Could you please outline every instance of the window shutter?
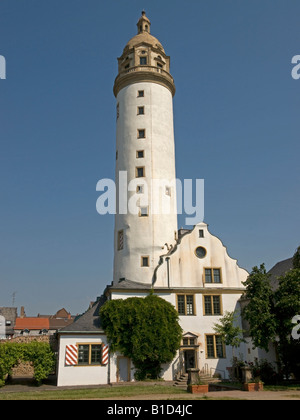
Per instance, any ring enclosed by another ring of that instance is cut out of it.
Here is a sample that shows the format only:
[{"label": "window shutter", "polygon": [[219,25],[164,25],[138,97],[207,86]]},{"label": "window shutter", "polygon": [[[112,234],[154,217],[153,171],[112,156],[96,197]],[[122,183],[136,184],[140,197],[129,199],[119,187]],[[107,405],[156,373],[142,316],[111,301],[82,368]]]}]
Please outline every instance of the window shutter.
[{"label": "window shutter", "polygon": [[78,350],[76,345],[68,345],[67,344],[66,349],[65,366],[72,366],[77,365],[78,355]]},{"label": "window shutter", "polygon": [[103,365],[107,365],[108,363],[108,346],[103,344],[102,345],[102,363]]}]

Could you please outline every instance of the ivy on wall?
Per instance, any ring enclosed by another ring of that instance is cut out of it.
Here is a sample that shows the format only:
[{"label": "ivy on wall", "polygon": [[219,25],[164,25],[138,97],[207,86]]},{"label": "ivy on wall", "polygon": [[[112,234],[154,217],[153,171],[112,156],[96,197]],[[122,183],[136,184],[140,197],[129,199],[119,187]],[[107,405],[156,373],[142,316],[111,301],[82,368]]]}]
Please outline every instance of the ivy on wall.
[{"label": "ivy on wall", "polygon": [[173,305],[161,298],[151,293],[147,298],[132,298],[107,301],[100,311],[100,315],[103,327],[107,335],[112,351],[119,351],[125,356],[130,358],[134,364],[136,371],[135,377],[139,380],[150,379],[157,379],[160,374],[162,364],[171,362],[174,358],[180,346],[182,335],[182,330],[179,324],[178,314]]}]

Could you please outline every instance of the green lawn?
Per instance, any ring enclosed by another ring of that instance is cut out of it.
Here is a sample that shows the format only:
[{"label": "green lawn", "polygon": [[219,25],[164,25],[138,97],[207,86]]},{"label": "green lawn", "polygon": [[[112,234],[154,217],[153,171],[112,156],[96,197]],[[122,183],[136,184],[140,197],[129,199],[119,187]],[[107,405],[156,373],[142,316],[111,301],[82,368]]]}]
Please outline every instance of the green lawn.
[{"label": "green lawn", "polygon": [[102,399],[119,397],[124,397],[124,398],[137,395],[141,396],[154,395],[160,395],[171,394],[180,398],[188,395],[186,391],[172,386],[163,386],[159,385],[149,386],[144,386],[135,385],[131,386],[125,386],[105,388],[90,388],[80,389],[58,390],[52,390],[50,391],[35,389],[34,388],[28,392],[0,392],[0,400],[67,400],[90,399]]},{"label": "green lawn", "polygon": [[[2,388],[0,394],[0,400],[69,400],[92,399],[123,398],[138,396],[151,398],[151,395],[169,395],[168,399],[183,400],[193,398],[186,390],[180,389],[172,386],[160,385],[155,384],[147,386],[140,385],[120,386],[97,388],[80,388],[64,390],[59,389],[47,390],[32,387],[28,392],[14,392],[14,390]],[[280,385],[278,386],[265,386],[264,390],[276,392],[277,391],[300,391],[300,385]],[[212,398],[207,395],[200,395],[194,398],[203,400],[218,399],[238,399],[233,397],[222,397],[220,393],[220,397],[216,398]],[[289,395],[294,398],[299,398],[299,395]]]}]

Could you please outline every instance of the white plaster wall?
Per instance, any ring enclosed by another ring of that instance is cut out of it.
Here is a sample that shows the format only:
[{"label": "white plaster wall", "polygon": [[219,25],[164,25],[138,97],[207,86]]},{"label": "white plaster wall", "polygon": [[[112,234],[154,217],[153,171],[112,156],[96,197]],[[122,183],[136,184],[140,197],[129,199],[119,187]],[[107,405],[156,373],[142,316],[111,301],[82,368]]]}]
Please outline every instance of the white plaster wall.
[{"label": "white plaster wall", "polygon": [[245,360],[249,363],[254,363],[255,359],[262,360],[267,360],[270,364],[271,362],[276,370],[277,367],[277,363],[276,365],[277,360],[276,351],[274,347],[270,341],[269,347],[269,351],[267,353],[265,350],[258,348],[253,348],[253,343],[251,338],[247,338],[246,340],[245,349]]},{"label": "white plaster wall", "polygon": [[[199,349],[198,354],[198,367],[202,370],[208,370],[208,372],[213,374],[216,372],[221,374],[223,378],[228,378],[228,374],[226,367],[231,366],[232,356],[232,347],[226,346],[226,358],[222,359],[210,359],[206,358],[206,345],[205,336],[208,334],[215,334],[214,329],[214,325],[219,322],[223,315],[217,316],[204,316],[203,297],[204,294],[210,294],[203,289],[201,290],[193,291],[195,294],[195,315],[180,316],[179,321],[184,334],[189,332],[196,335],[198,338]],[[218,290],[222,297],[223,314],[227,311],[230,312],[237,311],[238,316],[240,313],[240,308],[238,301],[242,294],[234,291],[226,291]],[[171,364],[166,364],[162,366],[163,372],[163,378],[166,380],[174,380],[179,367],[179,351]],[[145,297],[148,293],[128,293],[124,292],[114,292],[111,299],[126,299],[130,297]],[[156,294],[176,307],[176,300],[177,296],[176,292],[169,293],[157,292]],[[235,350],[235,355],[239,356],[240,352],[245,358],[247,348],[242,344],[240,348]],[[237,324],[242,328],[240,317]],[[181,288],[178,293],[184,293]],[[132,380],[135,378],[132,375]]]},{"label": "white plaster wall", "polygon": [[[228,288],[244,288],[242,283],[248,278],[248,272],[238,266],[237,260],[233,259],[228,255],[226,247],[222,243],[220,239],[212,235],[208,230],[208,226],[204,223],[199,223],[190,234],[183,237],[176,251],[170,257],[170,280],[169,278],[170,287],[198,287],[219,289]],[[205,268],[221,268],[222,276],[222,284],[205,284]],[[166,260],[163,265],[158,268],[157,275],[157,280],[155,284],[156,287],[167,287],[168,283],[167,268]],[[198,246],[204,247],[207,253],[205,258],[200,259],[195,255],[195,251]],[[199,230],[204,230],[204,238],[199,238]]]},{"label": "white plaster wall", "polygon": [[[119,185],[119,171],[127,171],[128,177],[128,182],[136,178],[135,169],[140,166],[145,166],[146,177],[138,179],[139,184],[145,180],[151,193],[151,180],[156,179],[165,179],[170,183],[175,180],[175,156],[172,93],[162,85],[147,82],[132,84],[122,89],[117,96],[117,101],[119,109],[119,117],[117,121],[117,150],[118,158],[116,162],[116,184]],[[149,201],[149,217],[141,217],[131,214],[117,214],[115,220],[115,246],[114,281],[117,282],[121,278],[151,284],[154,269],[157,265],[165,243],[175,244],[175,233],[177,229],[176,194],[174,186],[171,191],[171,197],[166,196],[163,191],[163,196],[170,204],[173,214],[151,214],[154,207],[160,208],[159,202],[160,196],[152,194]],[[124,230],[124,250],[117,251],[117,235],[119,230]],[[150,268],[141,267],[141,256],[150,256]],[[137,139],[137,129],[146,129],[146,139]],[[144,106],[146,115],[137,115],[137,106]],[[137,150],[144,150],[145,158],[137,159],[136,154]],[[144,90],[144,97],[138,98],[138,90]],[[136,192],[132,192],[128,195],[129,199]],[[117,209],[119,204],[117,196]]]},{"label": "white plaster wall", "polygon": [[107,344],[106,337],[105,335],[77,335],[61,335],[59,343],[59,352],[58,373],[57,371],[58,380],[57,387],[64,386],[89,385],[93,385],[108,384],[108,365],[102,366],[65,366],[65,354],[67,345],[76,345],[77,343],[84,344],[100,344],[102,343]]}]

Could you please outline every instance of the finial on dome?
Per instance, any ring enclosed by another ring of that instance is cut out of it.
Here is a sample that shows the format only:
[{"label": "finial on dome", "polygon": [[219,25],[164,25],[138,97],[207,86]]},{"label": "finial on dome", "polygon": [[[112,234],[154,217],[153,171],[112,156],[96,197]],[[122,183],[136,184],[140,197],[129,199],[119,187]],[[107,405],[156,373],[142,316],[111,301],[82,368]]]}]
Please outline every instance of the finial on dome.
[{"label": "finial on dome", "polygon": [[151,23],[149,19],[147,18],[145,10],[143,10],[142,13],[142,15],[137,24],[138,30],[138,34],[143,33],[141,32],[146,32],[150,33],[150,27]]}]

